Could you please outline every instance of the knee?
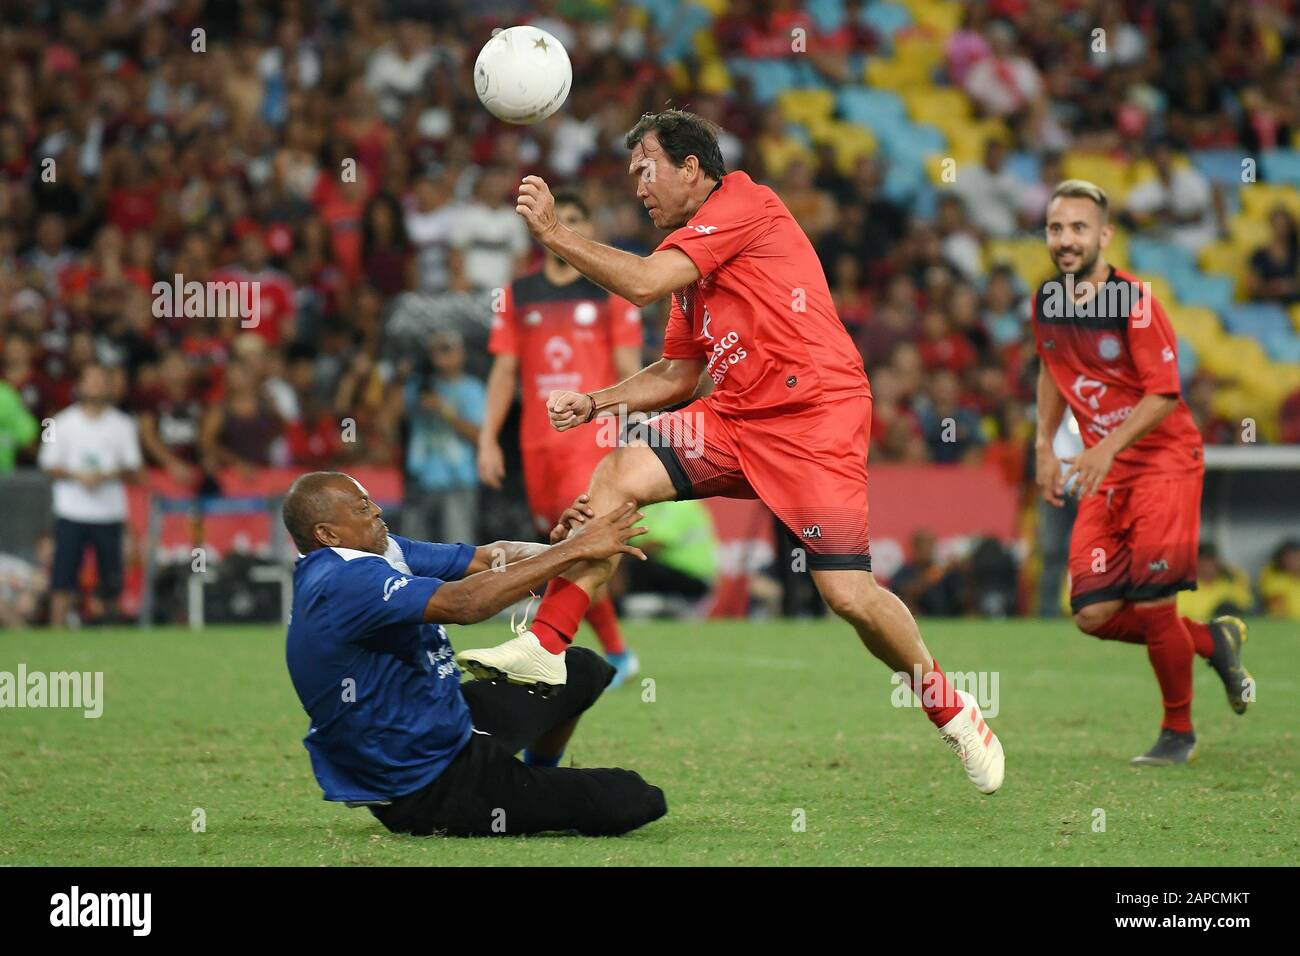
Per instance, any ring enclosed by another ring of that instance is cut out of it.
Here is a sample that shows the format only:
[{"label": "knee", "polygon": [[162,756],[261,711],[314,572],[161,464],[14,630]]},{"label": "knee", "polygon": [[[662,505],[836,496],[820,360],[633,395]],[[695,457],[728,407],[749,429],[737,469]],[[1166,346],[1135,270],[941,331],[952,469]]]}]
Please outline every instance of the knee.
[{"label": "knee", "polygon": [[1096,636],[1115,612],[1115,608],[1109,602],[1086,606],[1074,614],[1074,621],[1079,630],[1087,634]]},{"label": "knee", "polygon": [[871,575],[846,574],[842,572],[834,575],[823,575],[818,582],[819,591],[827,605],[835,614],[847,621],[869,623],[875,615],[876,609],[886,595]]},{"label": "knee", "polygon": [[569,686],[579,688],[584,698],[589,700],[588,706],[596,700],[614,677],[615,670],[606,660],[589,648],[571,645],[565,652],[565,663],[568,676],[566,682]]}]

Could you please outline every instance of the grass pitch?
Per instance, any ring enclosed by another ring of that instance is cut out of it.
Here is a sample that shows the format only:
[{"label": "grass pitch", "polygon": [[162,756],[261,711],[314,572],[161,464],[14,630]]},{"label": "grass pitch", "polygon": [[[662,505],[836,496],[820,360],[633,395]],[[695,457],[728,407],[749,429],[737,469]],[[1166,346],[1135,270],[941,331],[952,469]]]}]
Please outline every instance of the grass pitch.
[{"label": "grass pitch", "polygon": [[[0,671],[104,671],[104,711],[97,720],[72,710],[0,709],[0,865],[471,865],[475,864],[690,865],[1283,865],[1300,858],[1300,639],[1295,625],[1254,620],[1244,658],[1258,681],[1258,701],[1244,718],[1230,713],[1217,678],[1202,661],[1196,664],[1194,717],[1202,751],[1190,767],[1136,770],[1126,760],[1153,743],[1159,723],[1159,692],[1142,648],[1085,638],[1065,622],[922,622],[929,645],[947,671],[997,671],[1000,712],[992,721],[1008,752],[1007,783],[993,798],[978,795],[920,710],[892,707],[889,675],[839,622],[630,624],[625,630],[654,689],[637,684],[607,694],[583,721],[566,757],[583,766],[617,765],[636,769],[667,792],[669,816],[623,838],[546,837],[479,839],[397,837],[385,832],[368,812],[322,802],[301,741],[307,725],[286,673],[282,632],[274,628],[0,634]],[[509,635],[499,624],[453,630],[456,646],[477,646]],[[206,831],[194,832],[195,809],[204,811]]]}]

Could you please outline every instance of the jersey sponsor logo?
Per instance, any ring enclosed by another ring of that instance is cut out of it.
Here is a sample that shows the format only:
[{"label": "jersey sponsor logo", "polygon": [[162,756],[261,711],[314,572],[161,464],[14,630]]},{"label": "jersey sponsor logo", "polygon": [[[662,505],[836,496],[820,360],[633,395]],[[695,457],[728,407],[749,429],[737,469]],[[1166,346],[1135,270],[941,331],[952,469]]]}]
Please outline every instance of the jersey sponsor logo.
[{"label": "jersey sponsor logo", "polygon": [[591,302],[581,302],[575,306],[573,317],[575,323],[580,326],[590,326],[595,324],[598,317],[598,313],[596,305]]},{"label": "jersey sponsor logo", "polygon": [[1169,570],[1169,565],[1167,559],[1161,559],[1149,562],[1148,570],[1152,572],[1164,572]]},{"label": "jersey sponsor logo", "polygon": [[820,539],[823,536],[819,525],[805,526],[801,531],[803,538],[816,538]]},{"label": "jersey sponsor logo", "polygon": [[1095,411],[1100,408],[1099,399],[1106,394],[1108,388],[1105,384],[1095,380],[1089,379],[1081,373],[1074,382],[1072,389],[1078,399],[1086,404]]},{"label": "jersey sponsor logo", "polygon": [[395,576],[388,578],[385,582],[383,590],[383,600],[386,604],[396,592],[410,583],[410,579],[404,576],[400,577]]},{"label": "jersey sponsor logo", "polygon": [[573,354],[573,349],[562,336],[553,336],[545,342],[544,351],[545,358],[553,370],[560,371],[568,364]]},{"label": "jersey sponsor logo", "polygon": [[710,342],[715,341],[709,330],[709,324],[712,317],[706,305],[703,310],[700,333],[703,338]]},{"label": "jersey sponsor logo", "polygon": [[525,324],[534,326],[540,324],[543,318],[542,313],[538,310],[532,310],[525,314],[524,320]]},{"label": "jersey sponsor logo", "polygon": [[1102,359],[1112,361],[1120,356],[1121,350],[1121,345],[1118,339],[1112,335],[1103,335],[1098,342],[1098,352]]},{"label": "jersey sponsor logo", "polygon": [[1162,351],[1161,356],[1163,362],[1168,363],[1175,360],[1175,354],[1173,348],[1170,346],[1165,346]]},{"label": "jersey sponsor logo", "polygon": [[691,227],[695,232],[706,235],[711,234],[717,230],[718,226],[712,226],[696,225]]}]

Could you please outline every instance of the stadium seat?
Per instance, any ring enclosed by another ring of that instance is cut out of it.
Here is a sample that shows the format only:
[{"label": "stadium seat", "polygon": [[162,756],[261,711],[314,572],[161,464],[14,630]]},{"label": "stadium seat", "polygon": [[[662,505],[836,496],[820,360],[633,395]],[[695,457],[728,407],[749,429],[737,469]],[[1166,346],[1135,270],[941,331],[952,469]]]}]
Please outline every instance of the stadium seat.
[{"label": "stadium seat", "polygon": [[1243,216],[1249,219],[1256,219],[1266,223],[1267,216],[1275,206],[1280,205],[1287,209],[1295,216],[1300,217],[1300,192],[1289,186],[1259,182],[1251,184],[1247,184],[1239,191],[1242,203]]},{"label": "stadium seat", "polygon": [[1247,295],[1249,270],[1248,262],[1249,254],[1243,247],[1230,240],[1220,240],[1205,245],[1197,254],[1197,263],[1202,270],[1208,273],[1215,273],[1228,276],[1233,280],[1236,298],[1243,298]]},{"label": "stadium seat", "polygon": [[1040,174],[1040,162],[1037,155],[1030,152],[1017,151],[1007,154],[1006,166],[1016,179],[1026,184],[1031,184],[1038,181]]},{"label": "stadium seat", "polygon": [[1130,185],[1130,173],[1124,163],[1104,154],[1071,152],[1063,156],[1062,169],[1065,178],[1075,178],[1088,180],[1096,184],[1106,191],[1112,208],[1122,206]]},{"label": "stadium seat", "polygon": [[1194,269],[1174,271],[1168,275],[1180,301],[1193,305],[1202,305],[1220,311],[1229,307],[1233,300],[1233,281],[1226,276],[1206,275]]},{"label": "stadium seat", "polygon": [[1269,335],[1281,335],[1290,336],[1292,332],[1288,316],[1282,307],[1271,303],[1237,303],[1220,310],[1226,329],[1231,333],[1250,336],[1262,340]]},{"label": "stadium seat", "polygon": [[993,240],[986,244],[985,267],[989,269],[998,264],[1004,263],[1010,265],[1027,290],[1033,290],[1054,274],[1055,268],[1040,238],[1023,238],[1021,239]]},{"label": "stadium seat", "polygon": [[1212,182],[1221,186],[1235,188],[1242,185],[1242,161],[1248,157],[1242,149],[1204,149],[1190,152],[1189,159],[1194,167]]},{"label": "stadium seat", "polygon": [[842,0],[808,0],[803,5],[804,9],[812,18],[818,30],[826,32],[837,30],[845,23],[846,15]]},{"label": "stadium seat", "polygon": [[892,2],[873,2],[863,12],[862,19],[868,25],[881,37],[884,42],[892,46],[894,35],[912,24],[912,16],[907,7]]},{"label": "stadium seat", "polygon": [[865,73],[865,82],[870,86],[883,89],[904,90],[911,88],[929,86],[932,82],[932,69],[926,62],[919,60],[914,61],[873,57],[867,61]]},{"label": "stadium seat", "polygon": [[902,99],[906,106],[908,114],[913,121],[940,126],[949,119],[966,120],[971,114],[971,102],[964,92],[952,87],[933,86],[928,88],[920,88],[907,90],[902,93]]},{"label": "stadium seat", "polygon": [[1195,261],[1190,251],[1183,247],[1169,242],[1136,236],[1129,243],[1129,256],[1133,269],[1140,273],[1152,273],[1163,274],[1179,269],[1186,270],[1195,268]]},{"label": "stadium seat", "polygon": [[944,154],[947,149],[947,141],[941,133],[932,127],[901,123],[885,129],[875,129],[881,146],[890,156],[902,161],[912,162],[922,167],[927,157],[935,153]]},{"label": "stadium seat", "polygon": [[815,122],[821,118],[830,117],[835,107],[835,97],[830,91],[821,89],[792,89],[781,92],[777,98],[777,104],[784,118],[790,122],[804,123]]},{"label": "stadium seat", "polygon": [[795,69],[790,63],[779,60],[764,60],[740,57],[735,57],[726,61],[726,66],[731,73],[747,76],[752,83],[755,99],[764,104],[772,104],[782,91],[799,86]]},{"label": "stadium seat", "polygon": [[951,0],[904,0],[904,4],[910,11],[913,19],[918,26],[925,27],[945,37],[960,27],[963,14],[963,5]]},{"label": "stadium seat", "polygon": [[847,120],[876,130],[876,123],[886,120],[906,121],[906,105],[899,95],[891,91],[874,89],[858,86],[850,86],[841,90],[836,101],[840,113]]},{"label": "stadium seat", "polygon": [[1284,183],[1294,187],[1300,187],[1300,152],[1289,149],[1277,149],[1264,152],[1260,161],[1260,169],[1263,179],[1271,183]]}]

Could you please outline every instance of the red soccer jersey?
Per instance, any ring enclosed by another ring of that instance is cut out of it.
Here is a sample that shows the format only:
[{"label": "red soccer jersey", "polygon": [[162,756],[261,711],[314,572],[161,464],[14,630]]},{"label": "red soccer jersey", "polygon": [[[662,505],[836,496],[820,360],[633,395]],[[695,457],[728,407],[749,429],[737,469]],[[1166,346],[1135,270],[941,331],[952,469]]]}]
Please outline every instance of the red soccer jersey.
[{"label": "red soccer jersey", "polygon": [[627,300],[612,294],[584,277],[563,286],[553,284],[540,271],[514,281],[508,289],[502,311],[494,315],[488,350],[495,355],[513,355],[519,358],[522,402],[521,446],[558,445],[573,448],[572,437],[552,428],[544,403],[553,389],[589,392],[608,387],[620,379],[613,361],[613,349],[622,346],[641,348],[643,337],[640,309]]},{"label": "red soccer jersey", "polygon": [[1180,393],[1176,336],[1162,306],[1135,276],[1112,268],[1096,294],[1083,303],[1074,304],[1060,276],[1043,284],[1034,297],[1033,320],[1037,351],[1078,422],[1085,445],[1090,448],[1123,422],[1146,393],[1179,396],[1178,406],[1139,441],[1117,455],[1102,488],[1122,487],[1151,476],[1170,478],[1203,471],[1202,438]]},{"label": "red soccer jersey", "polygon": [[657,248],[677,248],[693,260],[702,277],[674,294],[662,352],[665,359],[705,359],[715,388],[710,399],[719,414],[737,416],[796,410],[851,397],[871,396],[861,357],[836,312],[820,261],[807,237],[771,188],[754,183],[743,171],[728,174],[686,225],[670,234]]}]

